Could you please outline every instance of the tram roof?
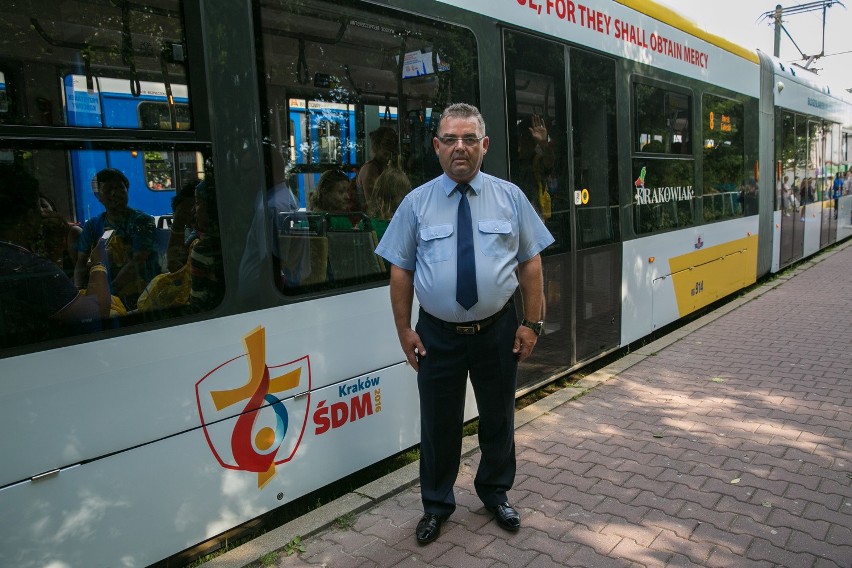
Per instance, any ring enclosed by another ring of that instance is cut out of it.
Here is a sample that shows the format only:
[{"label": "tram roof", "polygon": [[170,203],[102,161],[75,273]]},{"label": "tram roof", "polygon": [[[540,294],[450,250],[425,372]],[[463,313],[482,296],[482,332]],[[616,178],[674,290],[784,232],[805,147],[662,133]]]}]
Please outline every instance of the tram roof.
[{"label": "tram roof", "polygon": [[682,16],[675,11],[652,0],[614,0],[615,2],[694,36],[731,53],[759,65],[759,56],[755,50],[751,50],[715,34],[708,32],[692,21]]}]

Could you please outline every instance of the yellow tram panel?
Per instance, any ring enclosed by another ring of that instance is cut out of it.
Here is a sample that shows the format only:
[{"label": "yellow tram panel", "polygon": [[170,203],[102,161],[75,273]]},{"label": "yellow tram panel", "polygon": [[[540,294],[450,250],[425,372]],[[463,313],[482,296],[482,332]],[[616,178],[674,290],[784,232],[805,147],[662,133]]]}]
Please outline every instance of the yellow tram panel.
[{"label": "yellow tram panel", "polygon": [[710,304],[719,299],[756,282],[757,272],[757,251],[758,239],[756,235],[701,249],[668,259],[680,318]]}]

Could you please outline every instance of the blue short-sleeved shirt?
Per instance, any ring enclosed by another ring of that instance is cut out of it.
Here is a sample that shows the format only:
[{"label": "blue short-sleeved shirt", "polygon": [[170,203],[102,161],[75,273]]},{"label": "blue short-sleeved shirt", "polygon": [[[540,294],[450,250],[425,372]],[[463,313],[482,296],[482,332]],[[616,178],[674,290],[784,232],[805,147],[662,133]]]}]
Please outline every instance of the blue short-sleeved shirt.
[{"label": "blue short-sleeved shirt", "polygon": [[470,310],[466,310],[456,302],[456,228],[459,192],[455,191],[456,183],[445,174],[413,190],[402,201],[376,250],[377,254],[399,267],[414,272],[414,288],[419,302],[426,312],[445,321],[463,322],[483,319],[492,315],[505,305],[518,286],[516,271],[518,264],[531,259],[552,243],[554,239],[520,188],[513,184],[481,172],[470,183],[472,190],[468,195],[474,227],[474,241],[478,295],[479,301]]},{"label": "blue short-sleeved shirt", "polygon": [[156,235],[154,219],[143,212],[129,208],[127,214],[117,223],[110,222],[104,213],[86,221],[83,226],[83,230],[77,243],[77,250],[86,253],[90,252],[106,229],[114,229],[116,237],[124,242],[128,248],[126,258],[116,259],[110,254],[110,262],[116,264],[110,267],[113,278],[136,251],[151,252],[143,268],[142,276],[145,281],[149,281],[160,272],[159,258],[157,252]]}]

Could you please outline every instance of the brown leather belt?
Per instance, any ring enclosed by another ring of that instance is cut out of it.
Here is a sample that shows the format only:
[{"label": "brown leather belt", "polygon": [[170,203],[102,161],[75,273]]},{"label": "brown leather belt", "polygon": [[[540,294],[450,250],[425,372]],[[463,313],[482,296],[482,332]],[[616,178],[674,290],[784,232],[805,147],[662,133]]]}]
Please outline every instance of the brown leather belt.
[{"label": "brown leather belt", "polygon": [[457,323],[444,321],[430,314],[421,308],[419,312],[427,317],[427,318],[443,328],[453,331],[458,334],[467,335],[473,335],[484,332],[500,318],[511,306],[513,302],[511,298],[498,312],[482,320]]}]

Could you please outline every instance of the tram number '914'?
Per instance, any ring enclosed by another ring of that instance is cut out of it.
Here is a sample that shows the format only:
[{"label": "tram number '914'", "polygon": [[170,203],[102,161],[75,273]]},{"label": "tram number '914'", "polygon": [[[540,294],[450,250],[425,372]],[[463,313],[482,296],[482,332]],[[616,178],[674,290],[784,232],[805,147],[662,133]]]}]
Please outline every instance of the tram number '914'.
[{"label": "tram number '914'", "polygon": [[326,407],[327,400],[320,401],[313,415],[314,424],[316,425],[315,434],[320,435],[330,430],[339,428],[350,422],[356,421],[381,411],[381,396],[380,389],[375,389],[372,393],[368,392],[353,397],[346,401],[336,402]]},{"label": "tram number '914'", "polygon": [[690,290],[690,292],[691,296],[695,296],[703,292],[704,288],[704,284],[703,280],[696,282],[696,283],[693,289]]}]

